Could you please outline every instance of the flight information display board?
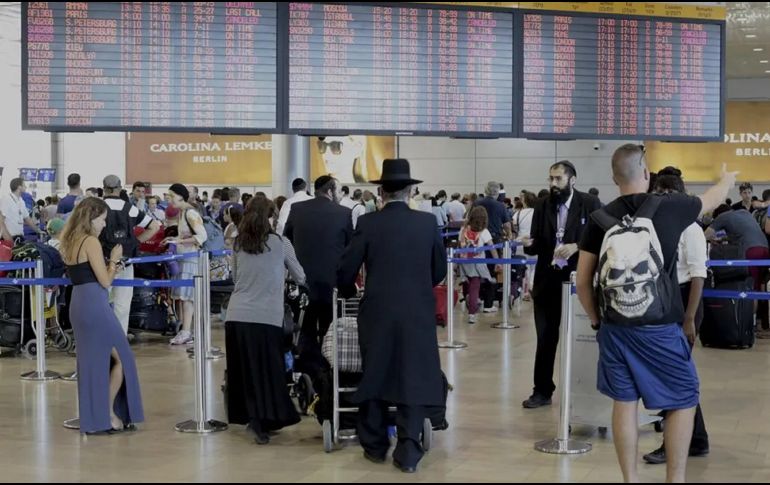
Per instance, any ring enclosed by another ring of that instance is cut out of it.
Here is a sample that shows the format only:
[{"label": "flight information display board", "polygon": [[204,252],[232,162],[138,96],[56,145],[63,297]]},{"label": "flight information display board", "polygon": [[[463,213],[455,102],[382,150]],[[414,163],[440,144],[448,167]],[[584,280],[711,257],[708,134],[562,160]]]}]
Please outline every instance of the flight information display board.
[{"label": "flight information display board", "polygon": [[287,116],[289,132],[313,134],[442,134],[448,136],[511,136],[514,132],[514,13],[473,8],[441,8],[355,4],[291,3],[288,7],[288,83]]},{"label": "flight information display board", "polygon": [[723,74],[723,23],[654,18],[601,16],[544,12],[522,12],[522,111],[519,136],[530,138],[605,138],[682,140],[717,140],[722,136],[724,83]]},{"label": "flight information display board", "polygon": [[22,25],[23,124],[25,128],[55,131],[130,131],[151,130],[174,131],[278,131],[281,126],[278,107],[278,7],[274,2],[23,2]]}]

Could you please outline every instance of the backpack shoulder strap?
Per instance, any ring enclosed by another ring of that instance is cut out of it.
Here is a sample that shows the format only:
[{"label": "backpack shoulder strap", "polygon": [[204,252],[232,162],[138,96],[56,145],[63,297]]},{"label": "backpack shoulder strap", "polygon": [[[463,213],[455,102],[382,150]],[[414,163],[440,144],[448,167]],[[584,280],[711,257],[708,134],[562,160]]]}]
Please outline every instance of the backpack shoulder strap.
[{"label": "backpack shoulder strap", "polygon": [[603,208],[596,211],[591,214],[591,218],[600,228],[606,232],[613,227],[621,223],[621,221],[610,214]]},{"label": "backpack shoulder strap", "polygon": [[184,212],[184,219],[188,226],[188,227],[193,235],[195,235],[197,234],[193,226],[190,222],[188,218],[188,209],[185,209]]},{"label": "backpack shoulder strap", "polygon": [[122,210],[121,208],[121,213],[125,214],[126,217],[130,217],[130,212],[133,206],[130,202],[124,200],[124,204]]},{"label": "backpack shoulder strap", "polygon": [[634,215],[635,218],[643,218],[652,219],[654,216],[663,200],[663,196],[659,195],[652,195],[641,205]]}]

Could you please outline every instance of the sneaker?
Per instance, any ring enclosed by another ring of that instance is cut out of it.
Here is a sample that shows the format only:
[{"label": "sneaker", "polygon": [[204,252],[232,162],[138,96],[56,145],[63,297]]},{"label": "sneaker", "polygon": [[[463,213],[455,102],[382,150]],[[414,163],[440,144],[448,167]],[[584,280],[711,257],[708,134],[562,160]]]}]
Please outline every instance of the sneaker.
[{"label": "sneaker", "polygon": [[[644,461],[650,464],[666,464],[666,454],[665,447],[661,445],[661,447],[643,456]],[[710,451],[708,447],[704,448],[694,448],[690,447],[688,455],[690,457],[703,457],[708,455]]]},{"label": "sneaker", "polygon": [[182,330],[170,341],[170,345],[184,345],[189,343],[193,341],[193,337],[189,331]]},{"label": "sneaker", "polygon": [[476,314],[472,314],[468,316],[468,324],[475,324],[477,321],[477,316]]},{"label": "sneaker", "polygon": [[495,313],[499,312],[498,311],[497,307],[491,307],[489,308],[485,308],[483,309],[483,313],[490,314]]},{"label": "sneaker", "polygon": [[552,403],[552,398],[543,396],[537,393],[535,393],[522,403],[522,406],[526,409],[534,409],[553,404]]},{"label": "sneaker", "polygon": [[657,449],[643,456],[644,461],[649,464],[666,464],[666,455],[665,448],[662,446]]}]

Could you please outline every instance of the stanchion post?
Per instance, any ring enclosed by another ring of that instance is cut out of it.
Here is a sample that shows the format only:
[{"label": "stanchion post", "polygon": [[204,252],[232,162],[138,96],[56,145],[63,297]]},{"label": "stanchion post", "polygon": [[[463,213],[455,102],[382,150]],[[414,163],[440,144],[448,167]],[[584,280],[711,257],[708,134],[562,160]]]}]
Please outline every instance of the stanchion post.
[{"label": "stanchion post", "polygon": [[447,328],[448,332],[447,341],[439,344],[439,348],[450,349],[463,349],[468,347],[467,343],[457,342],[454,339],[454,261],[454,248],[450,248],[449,255],[447,273]]},{"label": "stanchion post", "polygon": [[503,266],[503,294],[501,307],[503,311],[503,321],[492,325],[492,328],[507,330],[510,329],[516,329],[520,327],[509,322],[510,314],[511,289],[512,251],[510,242],[506,241],[503,248],[503,258],[506,262]]},{"label": "stanchion post", "polygon": [[195,410],[194,419],[176,425],[175,430],[184,433],[190,433],[205,434],[227,430],[227,424],[207,419],[207,411],[206,360],[204,352],[203,317],[202,319],[204,286],[202,276],[198,275],[194,277],[195,312],[194,317],[194,342],[195,350],[194,354],[195,372]]},{"label": "stanchion post", "polygon": [[[212,343],[210,295],[211,291],[210,270],[210,254],[205,251],[200,251],[198,264],[199,268],[199,274],[202,278],[204,291],[202,303],[202,315],[204,338],[204,354],[207,360],[218,360],[224,358],[225,355],[220,348],[213,347]],[[193,359],[194,351],[188,356]]]},{"label": "stanchion post", "polygon": [[[46,369],[46,324],[44,298],[45,287],[41,284],[36,286],[33,303],[35,306],[35,321],[34,330],[36,341],[36,370],[22,375],[21,379],[27,381],[37,381],[41,382],[52,381],[60,378],[60,374]],[[44,279],[43,260],[36,260],[35,279]]]},{"label": "stanchion post", "polygon": [[593,446],[589,443],[569,439],[570,430],[571,400],[572,347],[573,326],[574,320],[573,290],[576,279],[573,271],[569,283],[563,283],[562,298],[561,344],[560,383],[561,387],[560,402],[560,416],[557,439],[544,441],[535,444],[535,449],[541,452],[552,454],[581,454],[590,451]]}]

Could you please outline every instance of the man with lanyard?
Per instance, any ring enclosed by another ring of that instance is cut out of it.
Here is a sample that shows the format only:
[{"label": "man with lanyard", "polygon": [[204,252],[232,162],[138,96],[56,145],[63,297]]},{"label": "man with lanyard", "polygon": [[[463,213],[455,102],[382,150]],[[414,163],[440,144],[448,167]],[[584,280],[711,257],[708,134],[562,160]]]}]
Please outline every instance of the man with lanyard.
[{"label": "man with lanyard", "polygon": [[524,408],[533,409],[551,404],[555,387],[553,376],[561,322],[561,299],[562,283],[570,280],[570,274],[577,268],[578,246],[591,214],[600,208],[600,203],[595,197],[575,190],[577,175],[575,167],[571,162],[564,160],[551,166],[549,174],[550,196],[538,201],[534,211],[530,237],[522,238],[526,254],[537,257],[535,277],[531,293],[534,304],[534,315],[537,334],[537,346],[534,370],[534,389],[532,395],[522,403]]},{"label": "man with lanyard", "polygon": [[10,187],[11,192],[8,196],[3,198],[0,204],[0,211],[5,218],[5,223],[8,231],[15,244],[21,244],[24,240],[24,227],[25,225],[34,230],[34,232],[39,234],[40,230],[30,216],[28,209],[21,195],[26,191],[26,187],[22,178],[16,178],[11,181]]}]

